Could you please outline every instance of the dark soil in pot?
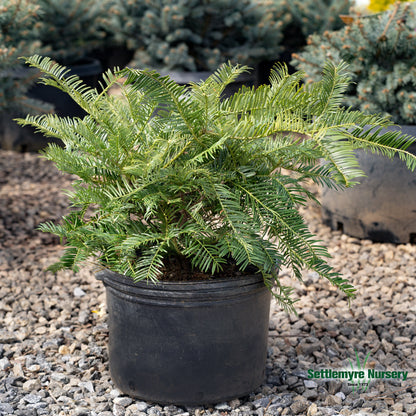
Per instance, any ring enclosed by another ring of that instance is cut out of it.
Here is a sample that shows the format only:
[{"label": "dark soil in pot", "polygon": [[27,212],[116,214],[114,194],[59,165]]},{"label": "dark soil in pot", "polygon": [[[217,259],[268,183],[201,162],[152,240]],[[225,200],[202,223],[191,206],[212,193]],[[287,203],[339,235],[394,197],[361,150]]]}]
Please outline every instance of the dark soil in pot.
[{"label": "dark soil in pot", "polygon": [[268,333],[269,313],[271,293],[265,286],[261,275],[240,276],[234,279],[218,279],[193,282],[167,282],[156,284],[144,282],[134,283],[124,276],[106,270],[97,274],[97,278],[103,281],[106,288],[109,330],[109,358],[111,375],[114,383],[124,393],[134,397],[162,404],[191,405],[211,404],[246,395],[256,389],[264,380]]},{"label": "dark soil in pot", "polygon": [[207,272],[202,272],[192,267],[191,263],[187,258],[178,256],[168,256],[164,261],[164,266],[161,270],[161,275],[158,279],[163,282],[191,282],[207,280],[226,279],[239,278],[245,275],[253,275],[259,272],[257,268],[251,265],[246,268],[244,272],[240,271],[236,263],[233,259],[227,259],[227,263],[223,264],[222,270],[217,272],[214,274]]}]

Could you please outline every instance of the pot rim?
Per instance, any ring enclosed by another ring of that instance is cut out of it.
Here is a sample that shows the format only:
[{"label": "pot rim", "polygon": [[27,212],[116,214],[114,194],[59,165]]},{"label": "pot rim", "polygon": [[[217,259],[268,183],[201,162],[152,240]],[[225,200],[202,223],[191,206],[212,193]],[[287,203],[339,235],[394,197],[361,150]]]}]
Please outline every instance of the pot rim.
[{"label": "pot rim", "polygon": [[131,278],[109,270],[105,269],[96,273],[96,278],[102,281],[107,290],[111,291],[115,296],[122,297],[132,302],[145,303],[155,303],[181,307],[186,306],[193,306],[207,302],[230,302],[236,299],[242,299],[255,293],[265,290],[269,291],[264,282],[263,276],[259,274],[245,275],[233,278],[178,282],[156,282],[144,281],[134,282]]}]

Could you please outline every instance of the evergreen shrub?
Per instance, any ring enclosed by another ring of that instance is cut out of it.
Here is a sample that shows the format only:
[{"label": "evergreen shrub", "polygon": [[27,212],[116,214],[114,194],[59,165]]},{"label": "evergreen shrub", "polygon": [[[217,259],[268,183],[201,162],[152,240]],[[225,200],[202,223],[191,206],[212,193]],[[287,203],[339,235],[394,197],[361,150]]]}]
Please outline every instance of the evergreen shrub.
[{"label": "evergreen shrub", "polygon": [[309,38],[308,45],[303,52],[293,55],[294,59],[292,63],[307,74],[307,79],[311,81],[318,80],[321,76],[321,62],[329,59],[336,63],[342,61],[349,63],[353,81],[343,99],[344,104],[368,113],[381,113],[385,115],[391,115],[396,124],[416,124],[416,3],[396,3],[394,8],[380,14],[364,16],[356,15],[351,22],[342,29],[337,31],[328,31],[320,35],[313,35]]},{"label": "evergreen shrub", "polygon": [[41,9],[41,27],[40,38],[43,45],[49,49],[48,55],[60,63],[66,65],[73,64],[83,59],[91,52],[96,49],[100,49],[107,41],[113,29],[109,24],[107,17],[112,0],[36,0],[35,2]]},{"label": "evergreen shrub", "polygon": [[117,22],[118,29],[116,36],[119,42],[124,42],[128,47],[137,51],[131,66],[139,68],[155,68],[162,71],[213,71],[224,61],[253,65],[268,56],[276,56],[281,50],[281,29],[283,22],[275,19],[268,9],[266,0],[211,0],[202,2],[197,0],[161,0],[157,1],[143,0],[134,1],[128,0],[115,0],[110,17]]},{"label": "evergreen shrub", "polygon": [[[76,76],[65,78],[65,68],[52,63],[50,59],[33,56],[27,62],[44,72],[43,82],[61,88],[89,114],[82,118],[61,118],[53,114],[27,117],[18,122],[23,125],[31,125],[45,135],[62,139],[65,146],[49,145],[43,156],[55,163],[60,170],[78,176],[70,192],[71,210],[61,224],[45,223],[41,229],[58,235],[67,247],[60,261],[51,270],[70,268],[76,270],[83,261],[93,258],[99,265],[134,279],[155,282],[169,278],[170,271],[180,265],[183,273],[189,270],[190,278],[216,278],[231,267],[242,273],[252,268],[260,273],[269,287],[276,285],[275,295],[282,305],[290,310],[294,308],[291,289],[280,282],[277,273],[279,267],[289,267],[296,278],[301,279],[303,268],[310,269],[342,290],[350,298],[355,289],[328,265],[329,252],[309,229],[298,209],[316,200],[306,186],[308,181],[333,187],[351,186],[362,174],[354,153],[354,148],[363,148],[393,157],[397,153],[413,170],[416,166],[416,157],[405,150],[412,141],[394,131],[379,135],[378,130],[392,123],[386,118],[341,108],[340,104],[350,80],[345,64],[335,65],[328,63],[323,70],[323,77],[316,83],[304,85],[302,73],[289,75],[285,67],[277,67],[272,71],[269,84],[257,87],[244,87],[229,98],[220,99],[224,88],[248,68],[224,64],[205,81],[185,88],[153,71],[126,69],[119,73],[106,72],[103,79],[104,87],[101,92],[83,85]],[[120,87],[120,95],[108,95],[108,89],[115,85]],[[368,125],[375,127],[375,131],[363,130]],[[318,163],[322,158],[329,162],[324,165]]]},{"label": "evergreen shrub", "polygon": [[27,92],[30,87],[37,79],[36,71],[32,72],[25,70],[23,61],[19,60],[19,56],[27,56],[32,54],[42,52],[41,43],[39,39],[39,23],[40,7],[29,0],[0,0],[0,111],[6,111],[12,114],[23,114],[26,112],[38,112],[45,108],[40,102],[27,98]]}]

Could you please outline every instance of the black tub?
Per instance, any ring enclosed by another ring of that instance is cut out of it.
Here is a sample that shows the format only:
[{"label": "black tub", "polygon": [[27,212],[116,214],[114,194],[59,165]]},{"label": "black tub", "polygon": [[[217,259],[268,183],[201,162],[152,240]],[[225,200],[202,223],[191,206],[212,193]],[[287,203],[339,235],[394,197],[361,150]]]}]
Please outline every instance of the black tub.
[{"label": "black tub", "polygon": [[246,395],[254,390],[263,382],[266,362],[270,301],[271,294],[264,284],[261,276],[256,275],[232,279],[203,281],[192,283],[165,283],[156,285],[144,282],[134,283],[127,277],[106,270],[97,274],[97,278],[103,281],[106,288],[109,330],[109,356],[111,376],[116,386],[127,395],[162,404],[193,405],[211,404]]}]

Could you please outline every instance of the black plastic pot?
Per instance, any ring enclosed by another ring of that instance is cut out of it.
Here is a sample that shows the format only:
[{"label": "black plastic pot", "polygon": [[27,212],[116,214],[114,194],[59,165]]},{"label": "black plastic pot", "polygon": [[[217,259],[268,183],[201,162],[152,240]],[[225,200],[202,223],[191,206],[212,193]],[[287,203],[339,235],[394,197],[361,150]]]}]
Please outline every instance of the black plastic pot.
[{"label": "black plastic pot", "polygon": [[[244,86],[248,87],[257,86],[257,71],[253,71],[249,73],[244,73],[239,76],[236,80],[228,85],[227,86],[222,94],[222,98],[228,98],[237,92],[240,88]],[[180,85],[188,85],[192,82],[193,83],[197,83],[205,80],[213,73],[209,72],[198,72],[176,71],[170,71],[172,72],[161,73],[164,75],[169,75],[171,79]]]},{"label": "black plastic pot", "polygon": [[[57,88],[40,84],[36,84],[28,91],[28,96],[52,104],[55,109],[55,113],[60,116],[77,117],[82,117],[86,115],[85,111],[72,100],[69,95],[63,92]],[[67,66],[70,71],[68,76],[74,75],[78,75],[85,84],[93,88],[98,87],[98,83],[102,70],[100,62],[96,59],[89,58],[85,58],[81,61]]]},{"label": "black plastic pot", "polygon": [[134,283],[127,277],[106,270],[97,274],[97,278],[103,281],[106,288],[109,330],[109,360],[112,379],[115,385],[127,395],[162,404],[191,405],[211,404],[246,395],[255,389],[264,381],[271,293],[264,285],[262,277],[257,275],[224,280],[154,284],[142,282]]},{"label": "black plastic pot", "polygon": [[0,149],[17,151],[22,153],[27,152],[36,152],[42,149],[52,142],[60,145],[61,141],[58,139],[46,137],[39,133],[35,133],[35,129],[30,126],[19,126],[14,120],[18,115],[13,115],[7,112],[0,112]]},{"label": "black plastic pot", "polygon": [[130,63],[134,56],[134,50],[129,50],[126,46],[122,45],[109,45],[103,48],[93,51],[90,56],[100,61],[103,72],[109,69],[112,70],[116,67],[122,69]]},{"label": "black plastic pot", "polygon": [[[333,229],[337,229],[353,237],[369,239],[378,242],[403,243],[416,243],[416,172],[412,172],[406,168],[405,163],[396,157],[392,160],[380,155],[373,154],[359,150],[356,154],[362,170],[366,173],[367,177],[360,179],[360,184],[348,189],[341,191],[324,188],[321,201],[323,221]],[[416,136],[416,126],[401,126],[401,131],[405,134]],[[416,144],[412,144],[407,150],[416,155]],[[390,130],[396,130],[400,127],[391,127]]]}]

